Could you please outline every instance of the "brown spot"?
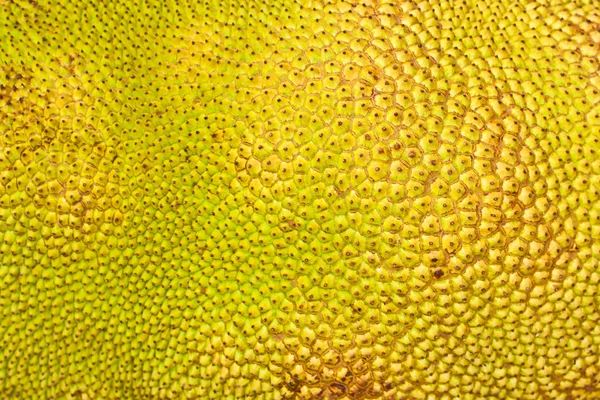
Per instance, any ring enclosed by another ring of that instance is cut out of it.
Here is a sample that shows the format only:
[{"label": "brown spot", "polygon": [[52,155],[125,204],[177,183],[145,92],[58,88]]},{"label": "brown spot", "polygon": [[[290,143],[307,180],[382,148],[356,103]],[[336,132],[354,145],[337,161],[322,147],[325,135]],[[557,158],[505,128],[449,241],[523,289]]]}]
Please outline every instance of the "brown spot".
[{"label": "brown spot", "polygon": [[285,339],[285,335],[283,334],[273,334],[272,337],[274,341],[279,342],[283,341]]},{"label": "brown spot", "polygon": [[330,388],[331,392],[335,395],[341,395],[345,393],[346,391],[346,387],[344,384],[337,382],[333,382],[332,384],[331,382]]}]

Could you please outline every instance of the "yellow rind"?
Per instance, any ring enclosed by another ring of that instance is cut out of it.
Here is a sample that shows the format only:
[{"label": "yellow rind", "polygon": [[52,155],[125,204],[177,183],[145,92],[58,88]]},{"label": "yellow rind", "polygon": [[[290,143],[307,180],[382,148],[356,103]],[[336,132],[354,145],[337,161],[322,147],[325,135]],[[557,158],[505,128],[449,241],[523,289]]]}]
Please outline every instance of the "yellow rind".
[{"label": "yellow rind", "polygon": [[599,1],[282,1],[130,2],[0,1],[0,397],[7,399],[586,399],[600,399],[600,266],[600,151]]}]

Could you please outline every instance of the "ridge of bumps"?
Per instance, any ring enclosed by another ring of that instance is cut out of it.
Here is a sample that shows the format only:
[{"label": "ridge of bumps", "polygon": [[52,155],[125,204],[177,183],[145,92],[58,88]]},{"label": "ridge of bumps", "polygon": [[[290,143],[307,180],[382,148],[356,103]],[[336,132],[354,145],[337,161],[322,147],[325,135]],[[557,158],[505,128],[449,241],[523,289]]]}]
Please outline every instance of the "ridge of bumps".
[{"label": "ridge of bumps", "polygon": [[4,399],[533,399],[600,399],[600,103],[600,1],[404,1],[38,1],[0,0],[0,396]]}]

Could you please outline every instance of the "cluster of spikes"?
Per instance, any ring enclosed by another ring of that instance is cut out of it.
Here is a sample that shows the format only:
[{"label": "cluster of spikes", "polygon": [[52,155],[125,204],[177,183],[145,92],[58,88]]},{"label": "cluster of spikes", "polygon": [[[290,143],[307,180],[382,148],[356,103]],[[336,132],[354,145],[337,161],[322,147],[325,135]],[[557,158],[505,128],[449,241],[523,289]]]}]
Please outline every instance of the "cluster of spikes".
[{"label": "cluster of spikes", "polygon": [[221,399],[590,400],[600,398],[600,75],[600,1],[555,1],[475,0],[437,1],[313,0],[138,2],[126,1],[0,0],[0,396],[4,399]]}]

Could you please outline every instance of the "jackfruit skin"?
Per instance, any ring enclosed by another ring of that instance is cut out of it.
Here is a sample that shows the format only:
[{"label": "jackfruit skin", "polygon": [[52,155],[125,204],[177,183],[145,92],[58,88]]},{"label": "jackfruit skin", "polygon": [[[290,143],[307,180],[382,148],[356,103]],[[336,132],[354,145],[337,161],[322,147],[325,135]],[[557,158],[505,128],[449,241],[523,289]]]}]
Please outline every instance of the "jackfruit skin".
[{"label": "jackfruit skin", "polygon": [[0,1],[0,398],[8,399],[600,399],[599,362],[600,119],[598,61],[600,3],[596,1],[249,1]]}]

